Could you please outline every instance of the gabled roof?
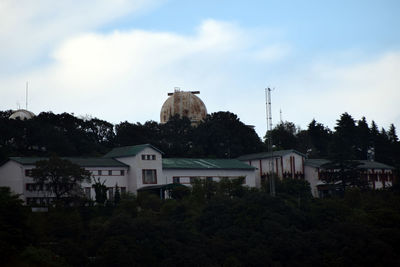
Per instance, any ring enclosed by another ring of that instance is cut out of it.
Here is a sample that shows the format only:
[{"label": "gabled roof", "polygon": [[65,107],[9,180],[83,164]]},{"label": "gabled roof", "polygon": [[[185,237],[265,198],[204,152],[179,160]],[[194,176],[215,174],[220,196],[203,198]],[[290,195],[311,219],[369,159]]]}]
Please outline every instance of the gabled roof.
[{"label": "gabled roof", "polygon": [[255,169],[255,168],[247,164],[235,159],[206,159],[184,158],[163,158],[163,169],[222,169],[251,170]]},{"label": "gabled roof", "polygon": [[291,149],[289,150],[282,150],[270,152],[263,152],[251,154],[243,155],[237,158],[238,160],[243,161],[259,159],[264,159],[274,157],[279,157],[284,156],[291,153],[295,153],[304,157],[306,157],[306,155],[295,150]]},{"label": "gabled roof", "polygon": [[[111,158],[89,158],[67,157],[62,157],[62,159],[68,160],[75,164],[76,164],[82,167],[129,167],[129,166],[121,162]],[[43,157],[10,157],[9,159],[23,165],[35,165],[37,161],[43,160],[47,160],[49,158]]]},{"label": "gabled roof", "polygon": [[[394,167],[379,162],[366,160],[354,160],[356,161],[360,163],[361,163],[358,167],[358,168],[365,169],[394,169]],[[320,168],[321,166],[330,162],[330,160],[324,159],[308,159],[305,161],[305,165],[317,168]]]},{"label": "gabled roof", "polygon": [[143,145],[126,146],[114,148],[109,152],[105,155],[104,154],[103,158],[113,158],[126,157],[135,156],[139,153],[146,148],[151,148],[157,151],[162,154],[164,154],[164,153],[155,147],[149,144],[141,144]]}]

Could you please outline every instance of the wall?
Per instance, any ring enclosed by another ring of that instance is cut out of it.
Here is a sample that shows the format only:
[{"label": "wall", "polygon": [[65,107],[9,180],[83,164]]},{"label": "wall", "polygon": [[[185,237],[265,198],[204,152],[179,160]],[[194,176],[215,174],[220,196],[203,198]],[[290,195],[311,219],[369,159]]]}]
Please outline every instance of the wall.
[{"label": "wall", "polygon": [[[245,185],[252,187],[256,187],[255,178],[255,170],[229,170],[213,169],[215,170],[207,169],[164,169],[163,172],[165,181],[168,183],[173,183],[173,177],[201,177],[199,178],[213,177],[215,181],[218,181],[218,178],[228,177],[229,178],[237,178],[242,176],[246,177],[245,180]],[[186,183],[187,186],[191,183]]]},{"label": "wall", "polygon": [[[80,185],[85,189],[86,188],[90,188],[90,195],[92,199],[95,199],[95,192],[92,186],[94,183],[93,178],[97,179],[96,180],[96,182],[99,178],[101,183],[105,182],[105,185],[109,188],[115,188],[116,184],[119,187],[125,187],[127,191],[128,189],[128,172],[129,168],[127,167],[86,167],[85,169],[91,172],[92,174],[92,179],[90,183],[85,182]],[[98,175],[98,170],[102,170],[102,175]],[[122,170],[124,171],[124,175],[121,175],[120,172]],[[109,171],[113,171],[111,175],[109,175]]]},{"label": "wall", "polygon": [[[371,169],[367,169],[369,170],[362,170],[367,172],[368,176],[368,180],[369,186],[373,189],[381,189],[385,187],[391,187],[393,182],[388,179],[385,182],[385,186],[383,186],[382,175],[382,173],[387,174],[392,174],[392,171],[389,169],[375,169],[377,170]],[[319,179],[319,168],[305,165],[305,178],[310,184],[311,190],[313,197],[319,197],[319,194],[317,186],[325,183],[323,181]],[[373,178],[374,173],[377,177],[377,179],[375,182]]]},{"label": "wall", "polygon": [[[0,167],[0,186],[9,187],[14,193],[19,194],[24,194],[24,184],[23,180],[25,175],[25,171],[23,166],[19,164],[14,161],[10,160]],[[24,199],[23,195],[21,195],[21,198]]]},{"label": "wall", "polygon": [[311,191],[313,197],[319,197],[318,191],[317,188],[318,183],[322,183],[321,182],[318,177],[318,173],[319,169],[314,167],[308,166],[306,164],[305,169],[305,180],[309,182],[310,183]]},{"label": "wall", "polygon": [[303,156],[293,152],[286,155],[272,158],[256,159],[252,160],[242,161],[256,168],[255,177],[255,181],[256,187],[261,187],[261,176],[270,173],[270,164],[273,159],[273,172],[273,173],[277,174],[279,178],[283,178],[283,173],[291,173],[294,179],[296,173],[300,174],[304,174],[304,158]]},{"label": "wall", "polygon": [[[162,156],[160,152],[149,147],[147,147],[135,156],[129,157],[125,157],[117,158],[115,159],[126,164],[130,166],[128,173],[128,190],[136,194],[137,190],[138,189],[144,186],[154,185],[156,184],[143,184],[142,173],[142,169],[155,169],[157,173],[157,184],[165,184],[162,178],[163,177],[162,172],[163,174],[162,165]],[[142,160],[142,155],[155,155],[157,159],[153,160]]]}]

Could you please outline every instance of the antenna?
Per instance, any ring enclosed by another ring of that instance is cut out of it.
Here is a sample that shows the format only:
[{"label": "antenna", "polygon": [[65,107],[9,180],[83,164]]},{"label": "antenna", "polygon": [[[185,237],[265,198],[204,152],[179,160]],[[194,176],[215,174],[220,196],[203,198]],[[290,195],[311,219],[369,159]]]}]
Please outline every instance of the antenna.
[{"label": "antenna", "polygon": [[28,110],[28,80],[26,83],[26,110]]},{"label": "antenna", "polygon": [[273,198],[275,195],[275,189],[274,170],[274,166],[273,149],[272,134],[271,136],[272,126],[272,122],[271,101],[271,87],[270,89],[269,87],[265,89],[266,97],[266,105],[267,125],[267,133],[271,133],[268,137],[268,150],[271,154],[271,159],[269,162],[270,172],[270,177],[269,181],[270,187],[270,194]]},{"label": "antenna", "polygon": [[283,122],[282,115],[282,110],[280,108],[280,122],[282,123]]}]

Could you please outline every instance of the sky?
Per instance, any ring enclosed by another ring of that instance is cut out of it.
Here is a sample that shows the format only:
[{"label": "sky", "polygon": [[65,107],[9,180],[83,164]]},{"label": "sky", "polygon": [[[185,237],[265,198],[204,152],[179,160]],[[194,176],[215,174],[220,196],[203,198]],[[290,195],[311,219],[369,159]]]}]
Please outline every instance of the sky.
[{"label": "sky", "polygon": [[96,117],[116,124],[123,121],[143,123],[150,120],[159,121],[161,106],[176,86],[185,91],[194,90],[201,92],[199,96],[205,104],[209,113],[227,111],[235,113],[245,124],[254,125],[259,136],[263,137],[267,128],[265,88],[272,88],[272,119],[275,126],[280,120],[293,122],[304,130],[313,119],[333,129],[339,116],[347,111],[357,121],[363,116],[387,130],[392,122],[399,129],[400,123],[400,0],[324,0],[234,1],[136,0],[56,0],[0,0],[0,110],[26,108],[25,88],[28,81],[28,109],[37,114],[44,111],[72,113],[76,116]]}]

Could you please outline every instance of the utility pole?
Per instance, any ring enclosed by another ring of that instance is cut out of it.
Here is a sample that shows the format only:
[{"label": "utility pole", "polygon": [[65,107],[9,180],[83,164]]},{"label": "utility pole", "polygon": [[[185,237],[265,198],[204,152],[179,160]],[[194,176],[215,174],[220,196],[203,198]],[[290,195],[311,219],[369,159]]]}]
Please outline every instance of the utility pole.
[{"label": "utility pole", "polygon": [[269,162],[269,171],[270,177],[269,181],[270,189],[270,194],[273,198],[276,194],[275,189],[274,167],[273,146],[272,135],[271,130],[272,132],[272,122],[271,101],[271,87],[270,89],[269,87],[265,89],[266,97],[266,105],[267,125],[267,133],[271,133],[268,137],[268,150],[271,154],[271,159]]}]

